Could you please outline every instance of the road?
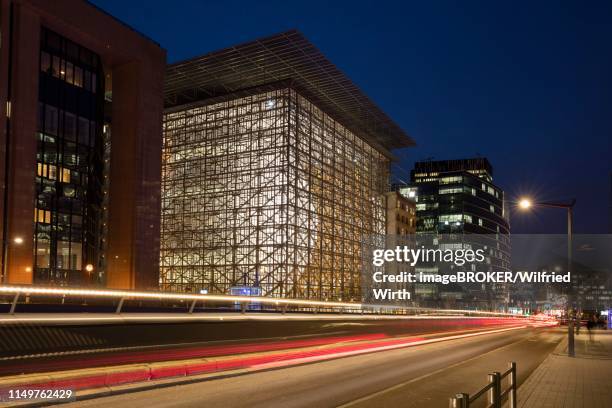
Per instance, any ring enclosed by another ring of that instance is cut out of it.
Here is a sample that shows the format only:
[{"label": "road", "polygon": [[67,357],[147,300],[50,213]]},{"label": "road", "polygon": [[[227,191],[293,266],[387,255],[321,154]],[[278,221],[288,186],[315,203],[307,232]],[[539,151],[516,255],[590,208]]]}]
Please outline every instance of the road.
[{"label": "road", "polygon": [[394,407],[447,407],[449,395],[459,392],[473,392],[485,385],[487,372],[505,370],[508,361],[517,361],[519,383],[523,381],[557,345],[564,333],[558,329],[535,329],[531,328],[460,339],[315,363],[193,383],[76,402],[61,407],[128,407],[132,408],[185,407],[284,407]]},{"label": "road", "polygon": [[[366,335],[405,336],[436,333],[460,330],[477,330],[522,325],[526,322],[522,319],[510,319],[479,317],[445,316],[411,316],[308,314],[206,313],[190,315],[184,314],[115,314],[111,315],[63,314],[19,314],[0,317],[0,376],[146,362],[161,361],[210,355],[207,348],[240,344],[246,347],[277,341],[286,342],[308,338],[347,337]],[[219,351],[218,355],[229,354]]]}]

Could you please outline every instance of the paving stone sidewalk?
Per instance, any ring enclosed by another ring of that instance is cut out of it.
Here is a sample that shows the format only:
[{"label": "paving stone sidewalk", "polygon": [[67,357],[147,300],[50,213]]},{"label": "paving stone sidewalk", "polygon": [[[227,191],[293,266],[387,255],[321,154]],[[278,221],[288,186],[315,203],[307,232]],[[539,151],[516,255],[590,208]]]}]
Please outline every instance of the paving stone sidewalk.
[{"label": "paving stone sidewalk", "polygon": [[612,330],[595,330],[591,340],[585,329],[575,339],[576,358],[567,357],[567,340],[562,341],[553,353],[532,373],[518,390],[518,407],[523,408],[607,408],[612,407]]}]

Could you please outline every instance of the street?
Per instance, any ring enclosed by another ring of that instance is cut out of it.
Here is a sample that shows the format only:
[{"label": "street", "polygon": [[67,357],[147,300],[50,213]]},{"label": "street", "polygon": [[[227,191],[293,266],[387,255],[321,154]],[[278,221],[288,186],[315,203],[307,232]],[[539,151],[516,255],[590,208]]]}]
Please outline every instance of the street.
[{"label": "street", "polygon": [[62,406],[67,407],[147,407],[299,407],[446,407],[450,396],[458,392],[474,392],[486,384],[486,373],[505,370],[509,361],[517,361],[519,385],[540,364],[562,339],[563,333],[558,329],[523,329],[514,331],[491,334],[327,361],[193,383],[82,401]]}]

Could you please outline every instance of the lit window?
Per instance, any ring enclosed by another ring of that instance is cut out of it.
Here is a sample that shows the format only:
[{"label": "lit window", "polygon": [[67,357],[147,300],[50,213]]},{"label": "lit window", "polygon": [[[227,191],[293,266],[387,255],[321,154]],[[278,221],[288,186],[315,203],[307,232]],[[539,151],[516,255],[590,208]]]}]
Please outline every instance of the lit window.
[{"label": "lit window", "polygon": [[48,165],[48,178],[52,180],[56,180],[57,178],[57,167],[54,165]]},{"label": "lit window", "polygon": [[66,62],[65,78],[66,82],[70,83],[71,84],[73,83],[74,73],[73,64],[68,62]]},{"label": "lit window", "polygon": [[460,176],[450,176],[448,177],[441,177],[439,183],[442,184],[447,184],[458,183],[462,182],[462,177]]},{"label": "lit window", "polygon": [[439,190],[439,194],[449,194],[460,193],[463,191],[461,187],[453,187],[449,188],[440,188]]},{"label": "lit window", "polygon": [[50,224],[51,222],[51,212],[47,210],[44,210],[35,208],[35,212],[34,221],[40,223]]},{"label": "lit window", "polygon": [[71,170],[63,168],[65,169],[62,169],[62,177],[61,181],[65,183],[70,183],[70,171]]}]

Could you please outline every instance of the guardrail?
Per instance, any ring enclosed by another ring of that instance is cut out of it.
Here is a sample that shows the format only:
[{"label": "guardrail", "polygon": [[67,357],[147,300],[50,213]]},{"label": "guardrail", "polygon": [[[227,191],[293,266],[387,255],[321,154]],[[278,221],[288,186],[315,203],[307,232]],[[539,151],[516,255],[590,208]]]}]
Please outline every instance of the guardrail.
[{"label": "guardrail", "polygon": [[290,308],[294,311],[310,311],[316,313],[320,311],[327,311],[347,313],[407,314],[455,314],[471,316],[487,316],[520,318],[525,316],[508,313],[477,310],[449,309],[443,309],[389,305],[378,305],[350,302],[323,301],[300,299],[274,298],[255,296],[238,296],[203,294],[162,292],[145,292],[141,291],[93,289],[55,287],[22,286],[5,285],[0,287],[0,295],[9,296],[10,307],[8,313],[13,314],[17,312],[17,307],[21,299],[30,304],[32,297],[52,298],[63,302],[65,298],[96,299],[112,299],[116,314],[121,312],[126,301],[131,300],[148,301],[161,301],[180,302],[185,308],[188,313],[193,313],[195,308],[198,304],[202,305],[219,304],[231,305],[240,309],[242,313],[246,313],[249,305],[265,305],[283,313],[287,312]]},{"label": "guardrail", "polygon": [[[488,374],[488,384],[477,392],[472,395],[465,393],[460,393],[450,398],[449,405],[450,408],[469,408],[477,399],[486,394],[487,396],[487,408],[502,408],[502,403],[506,396],[508,397],[509,408],[517,408],[517,383],[516,362],[510,362],[508,370],[503,373],[495,372]],[[502,391],[502,380],[509,376],[509,387]]]}]

